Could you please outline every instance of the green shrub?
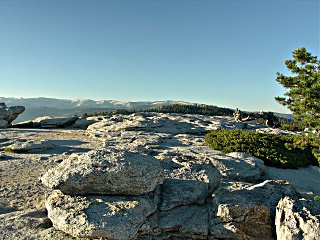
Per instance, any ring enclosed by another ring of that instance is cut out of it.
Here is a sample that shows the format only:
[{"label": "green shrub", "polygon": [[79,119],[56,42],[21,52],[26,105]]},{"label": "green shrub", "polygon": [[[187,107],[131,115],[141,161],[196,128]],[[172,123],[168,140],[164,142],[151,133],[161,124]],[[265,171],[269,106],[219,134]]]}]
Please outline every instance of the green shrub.
[{"label": "green shrub", "polygon": [[282,123],[281,122],[281,126],[280,128],[284,130],[293,131],[301,131],[301,133],[304,129],[305,128],[298,123],[293,121],[292,122]]},{"label": "green shrub", "polygon": [[2,151],[9,153],[14,153],[14,151],[9,147],[5,147],[1,149],[4,150]]},{"label": "green shrub", "polygon": [[314,200],[316,201],[320,201],[320,196],[316,195],[315,197],[314,195]]},{"label": "green shrub", "polygon": [[283,168],[296,168],[308,166],[312,164],[318,165],[317,159],[313,156],[311,147],[307,146],[303,148],[296,147],[294,144],[296,136],[290,135],[285,135],[265,134],[251,131],[231,130],[215,130],[205,135],[205,140],[208,145],[215,150],[221,151],[225,153],[236,152],[245,152],[263,160],[266,165]]}]

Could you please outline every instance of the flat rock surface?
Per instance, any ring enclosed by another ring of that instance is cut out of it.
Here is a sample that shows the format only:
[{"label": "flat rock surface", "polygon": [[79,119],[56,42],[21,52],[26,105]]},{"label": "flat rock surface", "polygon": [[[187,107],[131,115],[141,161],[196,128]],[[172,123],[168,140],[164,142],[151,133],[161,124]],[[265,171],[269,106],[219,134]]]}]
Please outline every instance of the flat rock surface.
[{"label": "flat rock surface", "polygon": [[[38,141],[45,140],[49,140],[55,144],[55,148],[42,151],[38,151],[30,153],[0,153],[6,159],[0,159],[0,239],[15,239],[17,240],[24,239],[28,240],[33,239],[71,239],[71,238],[53,228],[45,228],[40,225],[36,227],[38,224],[47,222],[47,215],[45,209],[45,198],[47,194],[47,188],[38,179],[49,169],[58,165],[58,163],[67,158],[73,153],[81,153],[101,148],[101,142],[88,137],[83,130],[59,130],[53,129],[49,130],[43,129],[4,129],[0,131],[0,139],[7,139],[2,143],[19,141],[23,140],[27,141],[32,140]],[[39,210],[43,214],[29,214],[31,211],[37,213]]]}]

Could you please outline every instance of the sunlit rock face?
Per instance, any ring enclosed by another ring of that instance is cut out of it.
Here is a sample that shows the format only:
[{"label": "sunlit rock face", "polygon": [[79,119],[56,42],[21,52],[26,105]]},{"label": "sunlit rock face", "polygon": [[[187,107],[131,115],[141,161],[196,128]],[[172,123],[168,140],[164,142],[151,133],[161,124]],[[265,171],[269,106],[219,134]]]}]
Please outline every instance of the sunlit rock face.
[{"label": "sunlit rock face", "polygon": [[[277,239],[277,232],[285,233],[288,225],[281,217],[276,230],[276,213],[288,208],[281,202],[286,195],[295,202],[299,202],[301,197],[293,185],[286,181],[274,180],[265,180],[266,167],[263,161],[245,153],[236,152],[227,154],[210,149],[205,143],[203,138],[206,133],[214,129],[227,129],[242,128],[241,123],[235,123],[231,118],[193,115],[151,113],[137,113],[129,115],[118,115],[111,117],[100,117],[86,129],[86,135],[101,143],[101,148],[82,154],[73,154],[43,175],[41,179],[44,184],[51,189],[46,200],[48,215],[55,228],[73,237],[90,238],[155,240],[170,239]],[[246,128],[254,131],[264,127],[254,121],[246,123]]]}]

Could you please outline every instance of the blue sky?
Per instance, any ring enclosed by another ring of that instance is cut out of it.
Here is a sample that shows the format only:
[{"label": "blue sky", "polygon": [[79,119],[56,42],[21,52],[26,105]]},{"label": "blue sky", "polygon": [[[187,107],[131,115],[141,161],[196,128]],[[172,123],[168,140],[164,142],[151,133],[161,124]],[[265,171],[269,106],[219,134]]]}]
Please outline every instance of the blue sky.
[{"label": "blue sky", "polygon": [[319,56],[319,16],[320,8],[318,0],[146,0],[105,0],[54,0],[0,0],[0,97],[49,97],[75,99],[91,98],[96,100],[107,99],[139,101],[144,100],[180,100],[250,110],[267,110],[287,112],[285,108],[275,102],[274,96],[283,95],[284,90],[275,80],[277,71],[287,73],[284,63],[285,59],[291,58],[291,53],[295,48],[304,46],[315,55]]}]

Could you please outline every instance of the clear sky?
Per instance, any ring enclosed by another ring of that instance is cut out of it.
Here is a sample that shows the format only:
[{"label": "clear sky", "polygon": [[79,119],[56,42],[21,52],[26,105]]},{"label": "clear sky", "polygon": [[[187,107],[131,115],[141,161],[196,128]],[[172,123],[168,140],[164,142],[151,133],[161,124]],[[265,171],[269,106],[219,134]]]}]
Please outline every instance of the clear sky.
[{"label": "clear sky", "polygon": [[0,97],[49,97],[73,99],[88,98],[98,100],[107,99],[136,101],[147,100],[180,100],[250,110],[268,110],[286,112],[286,109],[275,102],[274,96],[283,95],[284,90],[275,80],[277,71],[287,73],[284,63],[285,59],[291,58],[291,53],[295,48],[304,46],[314,55],[319,56],[319,17],[320,7],[319,0],[129,0],[20,0],[0,0]]}]

